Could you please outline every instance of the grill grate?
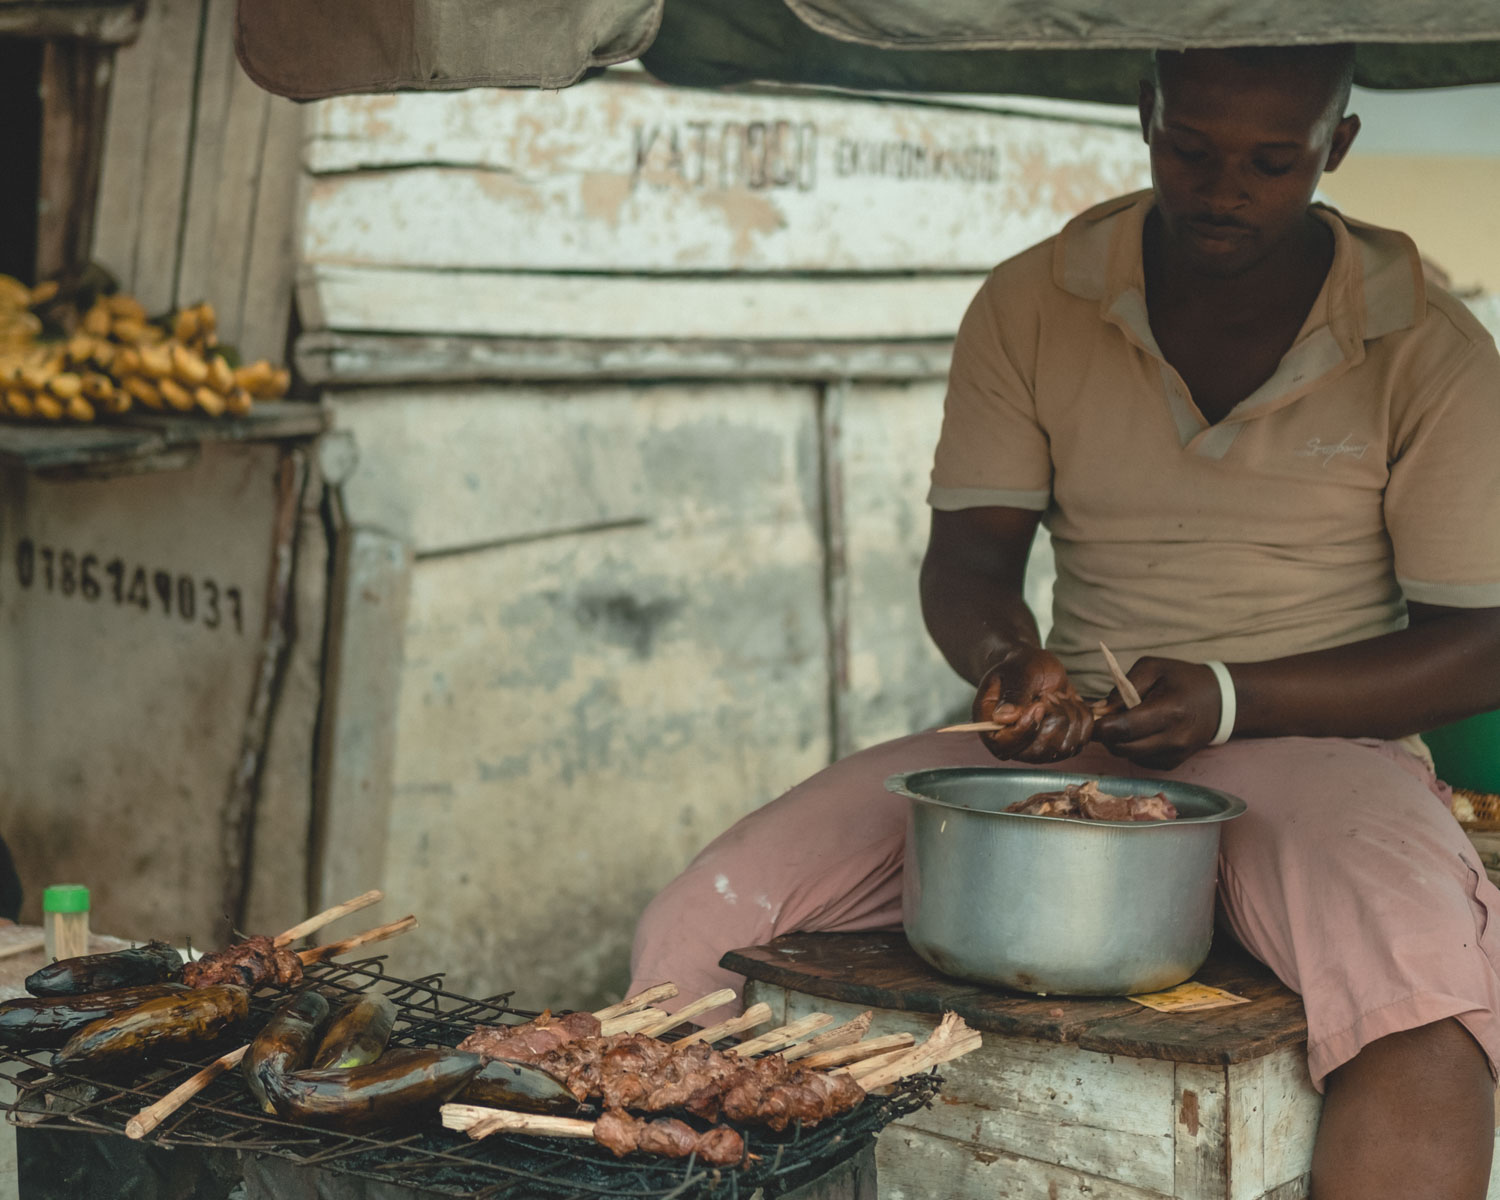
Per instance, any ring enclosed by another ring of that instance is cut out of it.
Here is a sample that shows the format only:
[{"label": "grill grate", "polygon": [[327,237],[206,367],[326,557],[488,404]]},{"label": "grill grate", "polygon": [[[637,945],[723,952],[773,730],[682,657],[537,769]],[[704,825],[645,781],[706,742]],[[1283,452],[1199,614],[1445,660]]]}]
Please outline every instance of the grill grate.
[{"label": "grill grate", "polygon": [[[692,1158],[679,1161],[631,1156],[621,1160],[595,1142],[499,1135],[476,1142],[431,1123],[418,1131],[396,1136],[341,1134],[292,1124],[259,1111],[236,1070],[221,1077],[161,1125],[149,1139],[159,1146],[234,1150],[275,1155],[300,1163],[398,1186],[487,1200],[592,1200],[601,1196],[651,1200],[748,1197],[759,1187],[776,1193],[816,1178],[857,1152],[890,1122],[929,1103],[939,1084],[935,1074],[904,1080],[890,1096],[871,1097],[851,1111],[804,1130],[798,1125],[778,1134],[761,1127],[738,1127],[753,1158],[747,1166],[732,1169],[704,1166]],[[165,1059],[147,1078],[111,1083],[51,1069],[50,1052],[27,1055],[0,1049],[0,1076],[15,1083],[18,1095],[7,1116],[12,1124],[64,1131],[124,1136],[125,1122],[232,1046],[228,1043],[202,1049],[194,1059]],[[387,974],[381,957],[350,963],[323,963],[307,968],[304,985],[315,985],[335,1004],[354,993],[383,992],[397,1008],[392,1046],[455,1046],[478,1024],[509,1024],[538,1014],[509,1006],[510,993],[475,1000],[443,989],[441,974],[408,981]],[[252,1020],[264,1020],[289,992],[265,988],[252,999]]]}]

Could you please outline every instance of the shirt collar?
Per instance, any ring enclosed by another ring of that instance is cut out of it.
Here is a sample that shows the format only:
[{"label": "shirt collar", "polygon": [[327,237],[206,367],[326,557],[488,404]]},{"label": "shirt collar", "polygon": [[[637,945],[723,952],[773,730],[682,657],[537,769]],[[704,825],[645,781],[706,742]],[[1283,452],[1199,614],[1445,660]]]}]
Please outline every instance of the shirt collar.
[{"label": "shirt collar", "polygon": [[[1349,219],[1331,207],[1316,203],[1311,209],[1334,233],[1336,251],[1326,284],[1298,340],[1325,326],[1347,358],[1362,357],[1362,343],[1417,325],[1427,307],[1420,257],[1413,242],[1404,234]],[[1080,298],[1097,301],[1105,319],[1121,325],[1152,352],[1159,355],[1146,319],[1142,249],[1143,224],[1154,203],[1154,194],[1147,190],[1105,201],[1070,221],[1056,240],[1053,264],[1054,281],[1061,289]]]}]

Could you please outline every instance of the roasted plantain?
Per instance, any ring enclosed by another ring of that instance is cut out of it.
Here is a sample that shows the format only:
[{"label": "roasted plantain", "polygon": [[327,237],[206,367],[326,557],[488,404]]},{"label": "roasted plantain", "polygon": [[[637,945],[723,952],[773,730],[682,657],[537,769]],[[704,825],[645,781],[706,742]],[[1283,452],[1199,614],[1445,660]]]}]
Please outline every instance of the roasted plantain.
[{"label": "roasted plantain", "polygon": [[84,995],[108,990],[177,980],[181,978],[183,962],[178,952],[164,942],[152,941],[143,946],[107,953],[88,955],[55,961],[27,977],[23,986],[34,996]]},{"label": "roasted plantain", "polygon": [[353,997],[336,1011],[309,1064],[315,1069],[333,1068],[344,1069],[368,1065],[376,1061],[384,1050],[391,1034],[396,1012],[395,1005],[385,995],[370,994]]},{"label": "roasted plantain", "polygon": [[462,1102],[533,1113],[564,1115],[577,1113],[581,1103],[559,1080],[537,1067],[529,1064],[497,1059],[486,1061],[480,1070],[456,1095]]},{"label": "roasted plantain", "polygon": [[307,1065],[329,1014],[329,1004],[324,996],[311,988],[297,994],[280,1006],[250,1045],[242,1061],[242,1070],[250,1090],[267,1114],[276,1112],[267,1096],[264,1081],[270,1074],[283,1074]]},{"label": "roasted plantain", "polygon": [[386,1052],[376,1063],[356,1068],[297,1071],[269,1077],[262,1081],[278,1115],[286,1119],[345,1132],[359,1132],[389,1125],[416,1123],[435,1117],[439,1106],[459,1091],[480,1070],[481,1060],[477,1055],[454,1050],[400,1049]]},{"label": "roasted plantain", "polygon": [[57,1066],[104,1072],[136,1066],[142,1059],[212,1041],[244,1020],[248,1013],[248,991],[238,987],[221,984],[162,997],[90,1023],[70,1038],[53,1059]]},{"label": "roasted plantain", "polygon": [[28,1049],[60,1046],[83,1027],[106,1016],[123,1011],[159,997],[188,991],[183,984],[162,983],[73,996],[23,997],[0,1003],[0,1045]]}]

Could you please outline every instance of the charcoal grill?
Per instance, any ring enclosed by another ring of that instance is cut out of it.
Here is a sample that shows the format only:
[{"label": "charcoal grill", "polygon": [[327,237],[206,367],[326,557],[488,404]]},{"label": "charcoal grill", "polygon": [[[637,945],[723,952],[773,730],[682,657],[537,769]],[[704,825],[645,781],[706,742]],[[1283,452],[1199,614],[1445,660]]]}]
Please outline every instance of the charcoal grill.
[{"label": "charcoal grill", "polygon": [[[27,1055],[0,1049],[0,1074],[18,1089],[7,1118],[16,1127],[22,1200],[98,1195],[307,1196],[348,1198],[469,1197],[498,1200],[587,1200],[628,1197],[634,1200],[749,1200],[753,1195],[788,1196],[841,1172],[873,1176],[869,1148],[884,1125],[930,1102],[939,1083],[935,1074],[916,1077],[808,1130],[796,1125],[779,1134],[760,1127],[740,1128],[753,1159],[738,1169],[638,1156],[621,1159],[592,1142],[500,1135],[476,1142],[440,1127],[435,1119],[419,1130],[357,1135],[310,1129],[264,1114],[234,1071],[219,1078],[140,1143],[124,1138],[125,1123],[232,1045],[203,1046],[197,1057],[163,1060],[148,1077],[114,1083],[51,1068],[50,1051]],[[477,1000],[444,989],[440,973],[409,981],[386,974],[383,958],[309,966],[304,977],[336,1002],[349,993],[382,992],[398,1009],[392,1046],[456,1045],[478,1024],[515,1023],[539,1014],[510,1006],[510,993]],[[252,999],[252,1013],[263,1020],[289,993],[265,988]],[[80,1144],[76,1135],[97,1135]]]}]

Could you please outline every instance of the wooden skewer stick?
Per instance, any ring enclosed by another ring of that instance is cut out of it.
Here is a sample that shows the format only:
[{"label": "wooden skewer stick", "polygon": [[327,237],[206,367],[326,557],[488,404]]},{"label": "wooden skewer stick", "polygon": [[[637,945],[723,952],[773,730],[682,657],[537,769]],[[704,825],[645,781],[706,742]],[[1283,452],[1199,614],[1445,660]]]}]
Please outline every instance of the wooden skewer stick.
[{"label": "wooden skewer stick", "polygon": [[657,1036],[670,1030],[697,1015],[733,1002],[739,997],[733,989],[725,988],[709,994],[687,1004],[677,1011],[650,1023],[637,1031],[648,1036]]},{"label": "wooden skewer stick", "polygon": [[[127,1135],[137,1139],[143,1137],[225,1071],[238,1063],[248,1049],[247,1044],[224,1055],[185,1081],[157,1102],[143,1109],[127,1122]],[[304,965],[325,961],[350,949],[395,937],[417,925],[414,915],[403,919],[327,945],[300,952],[299,957]]]},{"label": "wooden skewer stick", "polygon": [[990,721],[979,721],[952,725],[940,728],[935,732],[946,733],[969,732],[991,732],[1009,728],[1009,727]]},{"label": "wooden skewer stick", "polygon": [[600,1036],[609,1036],[642,1032],[646,1027],[670,1016],[662,1010],[651,1007],[630,1013],[600,1023]]},{"label": "wooden skewer stick", "polygon": [[468,1133],[470,1137],[477,1140],[498,1132],[518,1132],[565,1138],[593,1138],[594,1122],[577,1118],[557,1117],[524,1113],[454,1102],[442,1105],[440,1111],[444,1127]]},{"label": "wooden skewer stick", "polygon": [[675,984],[668,982],[647,989],[616,1004],[594,1012],[594,1016],[602,1022],[634,1012],[663,1000],[674,998],[679,990]]},{"label": "wooden skewer stick", "polygon": [[1104,642],[1100,641],[1099,646],[1112,679],[1127,709],[1133,708],[1141,704],[1141,698],[1137,690],[1124,673],[1117,659]]},{"label": "wooden skewer stick", "polygon": [[125,1130],[129,1138],[138,1140],[153,1130],[164,1120],[223,1073],[239,1064],[249,1047],[245,1045],[220,1057],[179,1085],[160,1100],[142,1109],[126,1122]]},{"label": "wooden skewer stick", "polygon": [[813,1013],[797,1021],[789,1023],[729,1049],[727,1053],[745,1057],[780,1049],[798,1042],[811,1033],[832,1023],[834,1019],[830,1014]]},{"label": "wooden skewer stick", "polygon": [[843,1066],[832,1069],[830,1073],[845,1074],[855,1079],[858,1073],[868,1073],[895,1061],[911,1052],[911,1045],[904,1047],[888,1048],[882,1051],[874,1052]]},{"label": "wooden skewer stick", "polygon": [[911,1033],[899,1033],[864,1040],[850,1045],[825,1050],[801,1060],[800,1065],[810,1069],[829,1069],[872,1058],[892,1051],[903,1052],[914,1044],[915,1038]]},{"label": "wooden skewer stick", "polygon": [[848,1068],[848,1074],[868,1093],[895,1082],[905,1076],[923,1071],[971,1052],[981,1045],[981,1034],[967,1026],[956,1013],[947,1012],[932,1033],[923,1043],[888,1060],[870,1060]]},{"label": "wooden skewer stick", "polygon": [[686,1035],[674,1044],[681,1046],[702,1042],[712,1043],[726,1037],[753,1029],[771,1019],[772,1013],[770,1006],[764,1002],[760,1002],[745,1010],[741,1015]]},{"label": "wooden skewer stick", "polygon": [[808,1040],[783,1051],[784,1060],[790,1062],[824,1051],[847,1046],[860,1041],[868,1031],[873,1019],[873,1010],[867,1010],[850,1021],[819,1034]]},{"label": "wooden skewer stick", "polygon": [[299,952],[299,958],[305,966],[326,961],[359,947],[391,939],[417,926],[418,922],[414,915],[409,915],[397,921],[371,929],[333,943]]},{"label": "wooden skewer stick", "polygon": [[[979,1047],[981,1040],[979,1032],[969,1028],[956,1014],[948,1013],[922,1045],[864,1066],[864,1073],[849,1072],[866,1093],[891,1084],[907,1075],[917,1073],[966,1054]],[[544,1116],[458,1103],[448,1103],[440,1107],[442,1122],[446,1128],[467,1133],[471,1139],[480,1139],[501,1132],[514,1132],[566,1138],[592,1138],[595,1123],[584,1119]]]},{"label": "wooden skewer stick", "polygon": [[310,917],[275,937],[272,943],[279,947],[286,946],[331,924],[342,917],[371,906],[384,898],[383,892],[376,889],[336,905]]}]

